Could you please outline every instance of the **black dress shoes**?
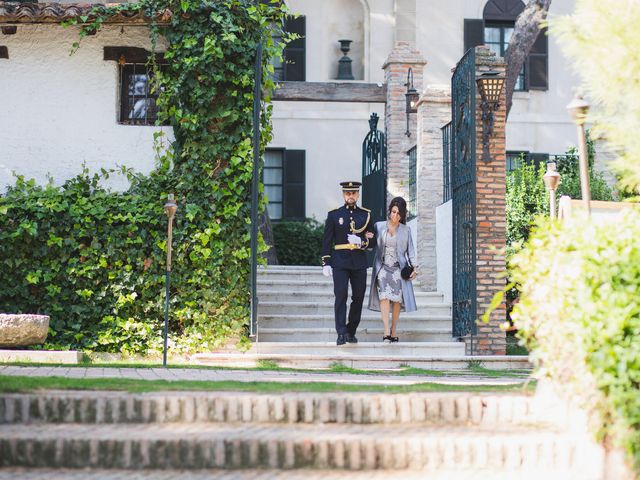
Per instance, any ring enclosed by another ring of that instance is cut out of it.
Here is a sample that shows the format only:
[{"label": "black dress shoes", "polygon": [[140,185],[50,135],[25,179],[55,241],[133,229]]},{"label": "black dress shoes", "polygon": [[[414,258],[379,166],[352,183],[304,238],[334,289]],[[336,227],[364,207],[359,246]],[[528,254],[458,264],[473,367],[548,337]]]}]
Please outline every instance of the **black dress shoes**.
[{"label": "black dress shoes", "polygon": [[344,345],[347,341],[346,335],[342,334],[338,334],[336,345]]},{"label": "black dress shoes", "polygon": [[355,335],[353,334],[347,334],[346,341],[349,343],[358,343],[358,341]]}]

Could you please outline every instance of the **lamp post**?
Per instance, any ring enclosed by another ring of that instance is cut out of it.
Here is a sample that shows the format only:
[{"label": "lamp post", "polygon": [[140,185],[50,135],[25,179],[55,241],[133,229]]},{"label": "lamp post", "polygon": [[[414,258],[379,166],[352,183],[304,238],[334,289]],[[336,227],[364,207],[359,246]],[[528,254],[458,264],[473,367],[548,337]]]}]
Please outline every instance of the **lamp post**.
[{"label": "lamp post", "polygon": [[166,283],[165,306],[164,332],[163,359],[163,366],[166,367],[167,361],[168,329],[169,303],[170,291],[170,276],[172,261],[172,230],[173,220],[178,209],[177,203],[175,202],[173,194],[169,194],[166,202],[164,206],[164,211],[168,218],[168,228],[166,270]]},{"label": "lamp post", "polygon": [[505,80],[504,76],[495,71],[487,71],[476,77],[476,82],[481,98],[482,119],[483,133],[482,137],[483,151],[483,161],[488,162],[491,160],[489,148],[490,139],[493,132],[494,120],[494,113],[498,108],[501,95]]},{"label": "lamp post", "polygon": [[417,103],[419,98],[419,94],[414,86],[412,69],[410,66],[407,73],[407,81],[405,85],[408,88],[405,94],[406,102],[406,130],[405,134],[409,137],[411,133],[409,128],[410,120],[409,114],[417,112]]},{"label": "lamp post", "polygon": [[587,211],[588,216],[591,212],[590,207],[590,193],[586,139],[585,130],[584,126],[590,106],[588,102],[578,95],[567,105],[567,109],[578,128],[578,143],[579,155],[580,177],[582,202]]},{"label": "lamp post", "polygon": [[560,179],[560,174],[556,170],[556,162],[548,162],[547,165],[547,170],[543,178],[546,189],[549,191],[550,197],[550,218],[555,220],[556,216],[556,198],[555,198],[557,187],[559,183]]}]

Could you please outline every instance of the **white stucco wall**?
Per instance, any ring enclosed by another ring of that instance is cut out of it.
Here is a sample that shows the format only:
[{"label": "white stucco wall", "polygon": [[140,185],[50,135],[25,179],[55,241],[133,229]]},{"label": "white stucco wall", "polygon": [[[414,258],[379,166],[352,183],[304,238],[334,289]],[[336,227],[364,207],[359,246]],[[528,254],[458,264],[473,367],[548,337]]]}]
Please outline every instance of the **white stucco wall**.
[{"label": "white stucco wall", "polygon": [[452,302],[452,250],[453,246],[452,241],[452,201],[450,200],[436,208],[436,247],[437,269],[437,291],[442,292],[444,296],[444,302]]},{"label": "white stucco wall", "polygon": [[[50,174],[56,184],[80,172],[83,161],[91,171],[123,165],[142,172],[149,172],[154,167],[153,133],[158,127],[122,125],[117,124],[118,108],[118,76],[116,62],[103,60],[103,46],[132,46],[150,49],[148,29],[137,27],[106,27],[94,37],[85,37],[79,50],[73,55],[69,55],[71,45],[78,39],[78,28],[40,25],[18,26],[17,35],[2,35],[0,41],[9,48],[9,60],[0,60],[0,189],[13,182],[12,171],[34,178],[42,184]],[[124,176],[110,180],[109,185],[123,189],[128,184]]]}]

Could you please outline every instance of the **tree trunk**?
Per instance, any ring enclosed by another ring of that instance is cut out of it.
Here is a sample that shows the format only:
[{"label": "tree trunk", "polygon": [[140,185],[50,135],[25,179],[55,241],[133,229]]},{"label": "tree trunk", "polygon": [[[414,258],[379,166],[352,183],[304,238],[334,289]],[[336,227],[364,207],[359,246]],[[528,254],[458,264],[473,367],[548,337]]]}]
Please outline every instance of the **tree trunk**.
[{"label": "tree trunk", "polygon": [[260,231],[266,244],[269,247],[267,251],[261,254],[262,257],[267,259],[267,265],[278,265],[279,263],[277,258],[277,254],[275,246],[273,232],[267,208],[265,211],[260,214]]},{"label": "tree trunk", "polygon": [[552,0],[529,0],[525,8],[518,17],[505,55],[506,69],[506,79],[505,83],[506,103],[507,116],[508,116],[512,105],[512,98],[517,79],[523,65],[541,30],[540,25],[546,18]]}]

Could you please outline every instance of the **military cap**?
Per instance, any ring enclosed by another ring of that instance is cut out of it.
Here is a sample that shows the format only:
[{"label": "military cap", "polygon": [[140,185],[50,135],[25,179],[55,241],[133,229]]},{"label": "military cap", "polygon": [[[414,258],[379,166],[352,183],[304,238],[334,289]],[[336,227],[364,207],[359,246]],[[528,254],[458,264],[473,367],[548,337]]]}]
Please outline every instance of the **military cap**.
[{"label": "military cap", "polygon": [[361,187],[361,182],[355,181],[347,181],[343,182],[340,182],[341,188],[342,186],[342,191],[359,191],[360,185]]}]

